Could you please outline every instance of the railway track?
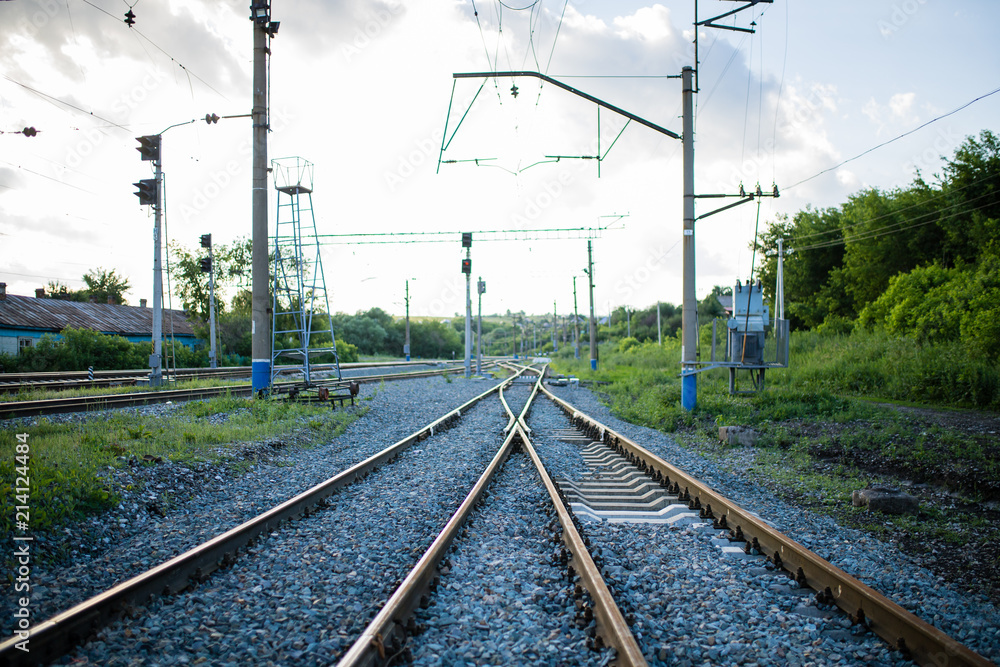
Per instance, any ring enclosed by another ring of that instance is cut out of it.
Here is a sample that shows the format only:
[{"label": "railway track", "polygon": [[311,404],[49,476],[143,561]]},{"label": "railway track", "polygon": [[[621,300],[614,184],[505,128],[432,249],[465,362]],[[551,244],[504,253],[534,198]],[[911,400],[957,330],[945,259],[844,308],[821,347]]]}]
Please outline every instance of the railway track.
[{"label": "railway track", "polygon": [[[32,664],[61,656],[88,637],[93,641],[70,655],[95,662],[108,655],[184,655],[219,662],[274,661],[350,665],[468,662],[563,664],[674,664],[695,643],[698,662],[741,662],[761,655],[776,664],[805,645],[805,656],[819,664],[843,664],[837,651],[857,650],[876,664],[896,664],[907,655],[919,664],[984,665],[993,664],[900,608],[649,451],[534,384],[514,376],[376,454],[236,528],[32,628],[30,661],[12,649],[17,637],[0,644],[0,656],[11,664]],[[726,641],[728,630],[748,617],[761,633],[760,645]],[[785,633],[783,619],[798,614],[812,619],[804,636],[790,632],[771,647],[767,633]],[[671,625],[682,616],[700,616],[700,630],[672,636]],[[692,594],[716,579],[707,600]],[[100,629],[125,610],[132,616]],[[246,610],[267,610],[245,623]],[[780,590],[781,602],[759,592]],[[842,628],[823,635],[823,624]],[[189,588],[187,594],[155,597]]]},{"label": "railway track", "polygon": [[[248,384],[236,384],[228,386],[186,389],[161,389],[150,391],[63,398],[55,398],[30,401],[0,401],[0,419],[94,410],[99,410],[178,401],[197,400],[219,396],[252,396],[252,386]],[[346,387],[351,382],[366,383],[386,380],[409,379],[463,371],[462,367],[455,366],[425,371],[407,371],[399,373],[381,373],[359,374],[373,366],[358,366],[344,371],[344,381],[317,381],[315,385],[330,388]],[[284,393],[296,383],[278,383],[274,385],[275,393]],[[373,368],[386,367],[380,365]]]},{"label": "railway track", "polygon": [[[55,391],[78,388],[124,386],[134,385],[137,381],[148,377],[148,369],[130,370],[94,370],[92,380],[87,371],[72,371],[25,373],[0,373],[0,394],[32,390],[42,390]],[[241,379],[250,377],[250,367],[222,367],[218,368],[188,368],[172,370],[165,373],[166,382],[202,379]],[[434,361],[391,361],[389,362],[354,362],[341,364],[342,371],[354,372],[360,369],[366,369],[390,367],[417,367],[438,364]],[[314,370],[321,372],[332,370],[332,365],[315,365]]]}]

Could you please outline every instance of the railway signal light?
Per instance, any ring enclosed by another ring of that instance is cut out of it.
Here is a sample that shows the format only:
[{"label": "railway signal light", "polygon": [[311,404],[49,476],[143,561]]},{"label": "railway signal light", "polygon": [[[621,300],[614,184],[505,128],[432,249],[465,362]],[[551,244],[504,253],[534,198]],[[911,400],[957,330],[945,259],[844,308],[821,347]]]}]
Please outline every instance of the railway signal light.
[{"label": "railway signal light", "polygon": [[211,273],[212,268],[211,264],[212,264],[211,258],[200,258],[200,268],[202,273]]},{"label": "railway signal light", "polygon": [[200,238],[201,247],[206,248],[211,248],[212,243],[211,238],[211,234],[203,234]]},{"label": "railway signal light", "polygon": [[461,259],[461,269],[462,273],[467,274],[471,274],[471,259]]},{"label": "railway signal light", "polygon": [[149,135],[136,138],[140,145],[137,149],[140,152],[141,160],[146,161],[159,161],[160,157],[160,153],[161,135]]},{"label": "railway signal light", "polygon": [[472,241],[472,233],[462,233],[462,247],[467,248],[471,247]]},{"label": "railway signal light", "polygon": [[144,205],[157,206],[157,183],[156,179],[143,179],[133,185],[139,189],[135,194],[139,197],[140,205]]},{"label": "railway signal light", "polygon": [[483,280],[479,279],[477,283],[477,286],[478,294],[484,294],[486,291],[486,284]]}]

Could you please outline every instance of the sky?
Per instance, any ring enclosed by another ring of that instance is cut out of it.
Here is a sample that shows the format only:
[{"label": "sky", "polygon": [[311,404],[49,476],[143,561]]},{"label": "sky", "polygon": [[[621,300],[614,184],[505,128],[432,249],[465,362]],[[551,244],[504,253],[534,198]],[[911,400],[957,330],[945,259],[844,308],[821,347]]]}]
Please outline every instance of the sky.
[{"label": "sky", "polygon": [[[281,25],[271,44],[269,159],[298,157],[313,163],[313,207],[331,310],[350,313],[376,306],[401,316],[408,280],[412,315],[451,316],[465,310],[459,234],[434,237],[445,242],[358,244],[358,240],[398,240],[405,237],[335,235],[471,231],[473,279],[484,279],[483,313],[572,311],[575,276],[580,313],[587,311],[587,243],[580,232],[537,231],[607,227],[593,236],[596,311],[681,301],[682,175],[680,142],[536,79],[453,79],[453,73],[535,70],[674,132],[681,133],[681,67],[694,64],[694,2],[480,0],[476,3],[445,0],[273,0],[271,17]],[[992,95],[860,158],[850,159],[999,88],[1000,58],[992,32],[1000,21],[1000,4],[987,0],[845,0],[837,3],[773,0],[718,22],[754,30],[699,29],[699,91],[695,96],[695,189],[698,194],[737,194],[740,185],[781,193],[701,220],[696,225],[697,297],[750,276],[758,261],[752,242],[777,216],[838,205],[861,189],[906,187],[919,171],[930,182],[966,136],[999,129],[1000,94]],[[113,269],[130,280],[129,304],[152,296],[153,217],[137,200],[132,183],[151,176],[150,163],[140,161],[135,138],[211,114],[239,116],[251,110],[252,29],[247,2],[188,0],[134,2],[135,27],[124,24],[125,0],[3,0],[0,8],[0,270],[9,293],[26,295],[54,280],[81,289],[83,273],[96,268]],[[251,227],[250,119],[229,118],[210,125],[199,119],[163,133],[163,170],[166,176],[166,238],[194,251],[205,232],[219,245],[250,236]],[[698,18],[707,19],[739,6],[728,0],[701,0]],[[273,234],[279,196],[271,183],[268,217]],[[601,159],[546,161],[546,156],[593,156],[600,146]],[[721,200],[701,199],[696,214],[711,212]],[[37,128],[34,138],[18,134],[23,127]],[[511,229],[520,234],[476,234]]]}]

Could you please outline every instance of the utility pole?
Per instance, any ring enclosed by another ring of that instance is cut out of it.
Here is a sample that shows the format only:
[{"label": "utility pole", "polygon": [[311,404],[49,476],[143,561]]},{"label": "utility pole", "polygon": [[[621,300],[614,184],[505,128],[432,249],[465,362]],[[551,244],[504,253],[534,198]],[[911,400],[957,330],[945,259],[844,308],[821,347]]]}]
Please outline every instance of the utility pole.
[{"label": "utility pole", "polygon": [[476,376],[482,375],[481,367],[482,355],[482,328],[481,324],[482,302],[482,295],[486,290],[486,286],[480,275],[477,282],[478,303],[477,338],[477,351]]},{"label": "utility pole", "polygon": [[404,352],[406,361],[410,361],[410,326],[409,309],[410,301],[409,296],[408,279],[405,284],[405,307],[406,311],[405,322],[405,333]]},{"label": "utility pole", "polygon": [[660,307],[660,303],[658,300],[657,305],[657,318],[658,340],[658,345],[662,347],[662,333],[661,322]]},{"label": "utility pole", "polygon": [[556,310],[556,300],[553,303],[553,314],[552,333],[553,353],[558,352],[557,336],[557,332],[556,332],[558,320]]},{"label": "utility pole", "polygon": [[270,53],[269,38],[276,33],[278,24],[270,21],[270,0],[251,0],[251,18],[253,30],[252,163],[252,317],[251,324],[252,390],[256,394],[269,388],[271,376],[271,341],[269,313],[269,268],[267,202],[267,134],[269,129],[268,102],[267,60]]},{"label": "utility pole", "polygon": [[209,304],[210,326],[210,335],[211,339],[210,352],[210,368],[217,368],[216,325],[214,291],[214,259],[213,255],[211,234],[206,234],[201,236],[201,247],[209,249],[209,255],[206,261],[202,258],[201,267],[202,272],[209,272],[209,277],[210,299]]},{"label": "utility pole", "polygon": [[462,262],[462,271],[465,275],[466,285],[466,308],[465,331],[465,342],[464,375],[467,379],[471,377],[471,353],[472,349],[471,342],[471,253],[472,233],[462,233],[462,244],[466,251],[466,257]]},{"label": "utility pole", "polygon": [[682,333],[682,406],[685,410],[694,411],[697,401],[697,383],[696,368],[698,331],[695,271],[694,153],[693,138],[693,69],[689,66],[682,68],[682,85],[683,97],[682,104],[683,126],[682,137],[683,159],[683,278]]},{"label": "utility pole", "polygon": [[154,168],[154,178],[141,180],[133,185],[140,189],[135,194],[139,197],[140,205],[148,205],[153,207],[154,214],[153,295],[153,303],[151,340],[153,351],[149,358],[150,373],[149,378],[149,386],[159,386],[162,382],[162,278],[161,255],[162,187],[161,135],[149,135],[136,138],[140,145],[137,149],[142,161],[152,161]]},{"label": "utility pole", "polygon": [[596,370],[598,363],[598,354],[596,332],[596,323],[594,301],[594,281],[592,253],[592,241],[588,240],[587,246],[588,254],[588,267],[586,270],[589,282],[589,297],[590,305],[589,326],[590,348],[590,360],[592,370]]},{"label": "utility pole", "polygon": [[631,337],[631,319],[628,306],[624,306],[627,323],[627,337]]},{"label": "utility pole", "polygon": [[579,325],[577,303],[577,299],[576,276],[573,276],[573,283],[574,307],[574,343],[575,359],[579,359]]}]

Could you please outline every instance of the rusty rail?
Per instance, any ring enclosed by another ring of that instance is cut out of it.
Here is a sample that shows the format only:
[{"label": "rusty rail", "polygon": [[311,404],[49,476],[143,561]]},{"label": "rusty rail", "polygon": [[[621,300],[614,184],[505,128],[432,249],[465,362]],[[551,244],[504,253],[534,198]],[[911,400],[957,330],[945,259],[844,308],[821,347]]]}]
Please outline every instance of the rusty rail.
[{"label": "rusty rail", "polygon": [[[503,443],[477,482],[437,537],[383,607],[338,663],[338,667],[368,667],[387,664],[406,642],[407,621],[429,590],[433,581],[437,576],[438,568],[457,535],[494,477],[518,443],[523,447],[534,463],[556,510],[563,532],[563,539],[571,555],[570,566],[579,574],[593,601],[598,634],[605,643],[618,651],[615,664],[625,667],[636,667],[647,665],[637,643],[599,572],[558,493],[528,438],[523,420],[540,386],[545,371],[543,367],[528,399],[518,416],[514,416],[501,391],[501,400],[510,418]],[[522,367],[520,373],[529,369]]]},{"label": "rusty rail", "polygon": [[16,644],[25,638],[14,636],[0,643],[0,663],[10,665],[32,665],[54,661],[129,606],[142,606],[150,596],[180,592],[193,580],[200,580],[218,568],[232,562],[240,548],[250,545],[255,538],[285,522],[310,514],[314,507],[321,506],[330,495],[393,459],[413,443],[420,441],[449,426],[474,404],[501,388],[504,383],[500,383],[378,453],[254,518],[202,544],[32,627],[27,637],[31,653],[26,653],[16,648]]},{"label": "rusty rail", "polygon": [[569,403],[556,396],[543,386],[542,391],[570,416],[575,424],[589,430],[590,436],[620,450],[646,466],[651,475],[690,497],[689,507],[702,510],[702,515],[721,528],[728,528],[740,535],[771,562],[785,570],[800,583],[816,590],[824,601],[835,604],[857,622],[862,622],[896,649],[911,657],[919,664],[937,667],[990,667],[993,663],[822,558],[795,541],[771,527],[710,487],[663,460],[620,433],[581,412]]}]

